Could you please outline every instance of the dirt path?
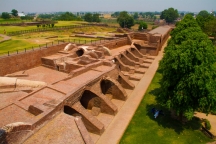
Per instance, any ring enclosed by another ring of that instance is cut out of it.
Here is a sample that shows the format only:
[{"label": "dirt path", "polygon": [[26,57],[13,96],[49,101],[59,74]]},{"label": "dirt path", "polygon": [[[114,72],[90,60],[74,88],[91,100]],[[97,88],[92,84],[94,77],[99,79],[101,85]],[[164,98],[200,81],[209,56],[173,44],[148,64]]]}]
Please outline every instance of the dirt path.
[{"label": "dirt path", "polygon": [[0,37],[3,37],[4,39],[0,41],[0,43],[4,41],[10,40],[12,38],[6,35],[0,34]]},{"label": "dirt path", "polygon": [[198,117],[199,118],[208,119],[211,125],[211,129],[210,132],[215,135],[216,135],[216,115],[207,114],[209,115],[207,117],[206,114],[198,112],[196,112],[194,116]]}]

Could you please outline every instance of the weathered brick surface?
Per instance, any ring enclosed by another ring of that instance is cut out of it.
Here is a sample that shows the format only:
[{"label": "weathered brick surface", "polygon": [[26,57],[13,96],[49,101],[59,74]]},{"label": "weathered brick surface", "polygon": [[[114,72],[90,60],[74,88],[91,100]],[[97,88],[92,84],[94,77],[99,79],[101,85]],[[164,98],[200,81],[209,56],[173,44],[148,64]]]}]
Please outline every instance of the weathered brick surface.
[{"label": "weathered brick surface", "polygon": [[149,35],[145,33],[136,33],[133,35],[134,39],[144,40],[145,41],[149,41]]},{"label": "weathered brick surface", "polygon": [[15,123],[13,123],[5,126],[0,129],[0,142],[1,144],[8,143],[19,143],[23,141],[23,139],[27,138],[32,131],[32,125],[30,124],[19,122]]},{"label": "weathered brick surface", "polygon": [[94,143],[89,134],[81,118],[82,117],[76,117],[75,120],[75,122],[82,136],[82,137],[84,140],[86,144],[94,144]]},{"label": "weathered brick surface", "polygon": [[4,76],[4,75],[12,73],[23,70],[29,69],[37,66],[41,64],[41,59],[42,57],[50,55],[55,53],[59,51],[64,48],[67,44],[67,43],[63,44],[62,44],[46,48],[39,49],[34,51],[29,51],[25,53],[21,53],[16,55],[16,54],[6,57],[4,57],[0,58],[0,68],[1,66],[0,72],[0,76]]},{"label": "weathered brick surface", "polygon": [[[37,139],[43,139],[46,133],[53,133],[48,141],[55,137],[59,131],[54,132],[49,130],[56,125],[65,127],[62,132],[66,130],[68,121],[67,121],[61,125],[58,125],[59,118],[54,125],[52,120],[59,116],[68,119],[73,120],[73,116],[80,115],[82,116],[83,123],[77,126],[83,125],[79,129],[84,135],[83,139],[86,138],[88,131],[95,134],[101,135],[110,123],[130,94],[131,90],[136,86],[127,79],[137,80],[136,81],[140,80],[140,74],[144,73],[144,64],[151,57],[143,54],[157,55],[162,41],[162,44],[164,39],[160,38],[160,42],[156,43],[150,43],[149,38],[153,35],[147,34],[131,35],[136,38],[142,37],[143,40],[148,40],[137,48],[130,48],[130,44],[132,40],[130,36],[104,42],[104,46],[110,49],[112,56],[108,55],[103,60],[98,58],[103,57],[103,53],[99,53],[99,55],[88,55],[86,52],[83,57],[68,57],[61,60],[63,53],[51,56],[51,61],[46,61],[46,57],[42,59],[42,64],[50,66],[49,73],[45,73],[46,69],[42,68],[38,70],[34,68],[33,72],[26,71],[30,78],[39,78],[40,81],[48,81],[49,85],[39,90],[33,92],[22,98],[15,101],[16,107],[20,107],[20,113],[24,112],[32,115],[24,115],[23,118],[30,118],[26,122],[31,123],[30,127],[24,125],[7,129],[0,130],[0,140],[6,140],[11,143],[21,143],[29,137],[38,130],[44,132],[37,136]],[[45,48],[32,52],[24,53],[3,58],[0,58],[0,75],[14,72],[31,68],[41,64],[41,58],[55,53],[64,48],[66,44],[62,44],[51,48]],[[5,115],[12,117],[15,110],[11,111],[5,108]],[[58,70],[69,73],[70,74],[59,76],[60,72],[55,72],[55,66],[57,71]],[[59,62],[52,61],[55,57],[59,58]],[[61,112],[64,112],[71,116],[65,116]],[[49,129],[45,129],[48,124],[51,125]],[[84,65],[79,65],[81,59]],[[3,120],[8,121],[7,117],[5,116]],[[65,137],[61,137],[62,141],[66,139]],[[158,41],[157,37],[152,41]],[[57,79],[54,81],[50,81],[50,79]],[[22,103],[28,105],[23,107]],[[72,138],[68,143],[73,142]],[[11,134],[10,136],[10,131],[15,131]],[[88,143],[89,138],[87,138],[86,143]],[[17,117],[21,116],[16,113]],[[17,121],[16,119],[10,123]],[[119,47],[125,45],[125,47]],[[164,35],[165,37],[169,35]],[[35,74],[40,73],[40,75]]]}]

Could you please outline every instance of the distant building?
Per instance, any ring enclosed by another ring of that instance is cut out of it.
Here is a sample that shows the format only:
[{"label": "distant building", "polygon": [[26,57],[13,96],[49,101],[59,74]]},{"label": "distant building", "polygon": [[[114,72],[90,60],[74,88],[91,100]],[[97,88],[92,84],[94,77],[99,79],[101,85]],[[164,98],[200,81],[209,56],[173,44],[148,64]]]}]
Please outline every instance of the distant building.
[{"label": "distant building", "polygon": [[18,13],[19,18],[20,17],[25,16],[25,14],[23,13]]}]

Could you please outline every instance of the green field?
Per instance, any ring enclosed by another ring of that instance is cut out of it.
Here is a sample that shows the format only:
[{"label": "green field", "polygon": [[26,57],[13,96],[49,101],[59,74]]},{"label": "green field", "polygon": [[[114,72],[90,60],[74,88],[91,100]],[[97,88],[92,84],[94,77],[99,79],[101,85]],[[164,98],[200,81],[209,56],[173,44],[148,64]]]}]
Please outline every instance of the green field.
[{"label": "green field", "polygon": [[[155,94],[160,86],[159,82],[162,76],[159,72],[157,72],[145,95],[138,108],[130,123],[123,136],[119,144],[144,144],[142,143],[149,144],[204,144],[208,142],[212,141],[200,131],[200,119],[194,118],[186,124],[182,124],[178,121],[171,118],[170,112],[165,108],[160,106],[155,99]],[[160,115],[156,120],[153,115],[150,111],[153,107],[160,110],[164,110],[165,116]]]},{"label": "green field", "polygon": [[0,36],[0,41],[4,39],[4,38]]},{"label": "green field", "polygon": [[[35,47],[39,47],[39,45],[45,45],[46,43],[50,43],[54,41],[63,40],[67,40],[71,39],[72,43],[74,38],[76,43],[82,43],[94,41],[100,39],[95,38],[71,37],[71,35],[74,35],[74,32],[82,32],[89,33],[96,32],[100,33],[96,35],[104,35],[108,32],[112,32],[116,30],[115,28],[103,27],[84,27],[82,28],[77,28],[66,30],[50,31],[46,32],[30,33],[14,36],[11,37],[12,39],[8,41],[0,43],[0,55],[7,53],[8,53],[8,51],[24,50],[25,48],[28,49],[32,48],[32,46]],[[50,36],[59,36],[56,38],[51,38],[47,39],[48,37],[52,37]],[[65,24],[64,21],[63,24]]]},{"label": "green field", "polygon": [[[0,26],[0,34],[4,34],[4,29],[6,32],[10,32],[17,31],[26,30],[37,29],[37,26]],[[82,25],[80,24],[85,23],[87,22],[79,21],[57,21],[59,22],[54,25],[57,26],[62,26],[77,25]]]},{"label": "green field", "polygon": [[62,26],[75,25],[79,25],[84,24],[89,22],[79,21],[57,21],[59,22],[54,25],[57,26]]},{"label": "green field", "polygon": [[29,47],[36,46],[38,47],[38,45],[32,44],[31,43],[20,40],[11,40],[7,41],[0,43],[0,55],[7,53],[9,52],[7,51],[14,52],[17,50],[22,50],[26,48],[29,49],[31,48]]},{"label": "green field", "polygon": [[22,22],[22,20],[17,18],[13,19],[14,18],[8,19],[4,19],[0,18],[0,23],[5,23],[9,22],[7,23],[14,22]]},{"label": "green field", "polygon": [[101,18],[101,23],[113,24],[117,24],[117,19],[115,18]]}]

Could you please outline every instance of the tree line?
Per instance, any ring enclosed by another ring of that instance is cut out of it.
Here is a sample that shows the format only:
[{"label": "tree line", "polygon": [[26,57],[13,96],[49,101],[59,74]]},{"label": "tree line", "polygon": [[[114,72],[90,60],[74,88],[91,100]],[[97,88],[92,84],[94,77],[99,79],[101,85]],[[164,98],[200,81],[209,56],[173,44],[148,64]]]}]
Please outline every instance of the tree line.
[{"label": "tree line", "polygon": [[[16,9],[12,9],[11,12],[11,13],[6,12],[2,12],[1,17],[1,18],[6,19],[14,18],[18,18],[18,12]],[[30,15],[25,15],[27,16],[23,16],[19,17],[21,20],[33,20],[34,16]]]},{"label": "tree line", "polygon": [[211,13],[211,14],[204,10],[202,11],[200,11],[197,16],[196,19],[197,22],[203,31],[204,32],[209,36],[214,37],[214,41],[213,39],[214,43],[216,40],[216,16],[215,18],[214,13]]}]

